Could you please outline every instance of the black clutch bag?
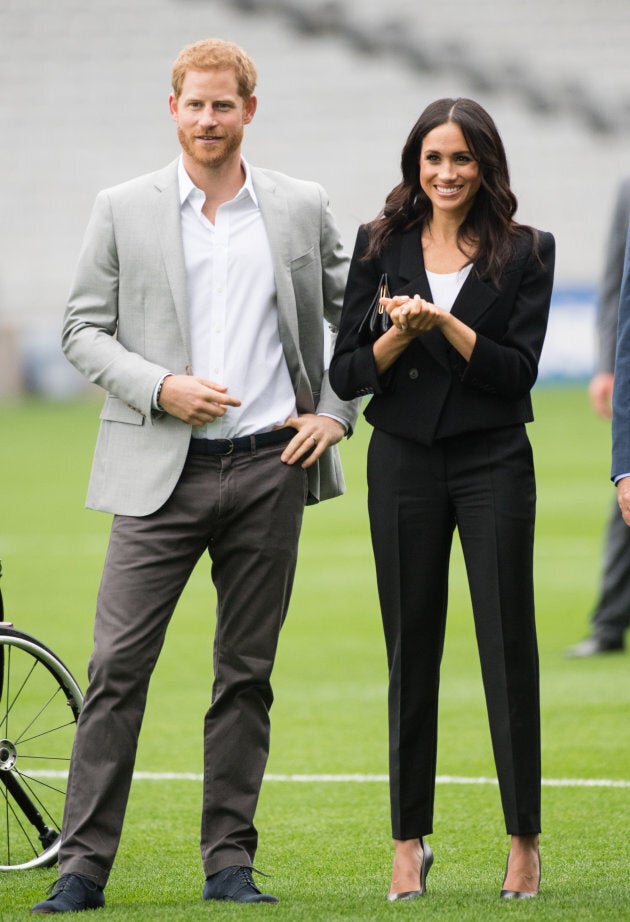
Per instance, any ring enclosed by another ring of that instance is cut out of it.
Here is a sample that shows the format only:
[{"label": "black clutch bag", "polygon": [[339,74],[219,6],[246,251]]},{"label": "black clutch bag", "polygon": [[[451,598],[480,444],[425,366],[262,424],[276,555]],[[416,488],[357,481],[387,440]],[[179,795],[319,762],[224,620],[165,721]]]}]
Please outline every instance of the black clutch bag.
[{"label": "black clutch bag", "polygon": [[380,298],[390,298],[387,273],[383,273],[381,277],[374,297],[359,327],[358,334],[359,341],[363,344],[374,341],[386,332],[392,324],[389,316],[385,310],[380,304]]}]

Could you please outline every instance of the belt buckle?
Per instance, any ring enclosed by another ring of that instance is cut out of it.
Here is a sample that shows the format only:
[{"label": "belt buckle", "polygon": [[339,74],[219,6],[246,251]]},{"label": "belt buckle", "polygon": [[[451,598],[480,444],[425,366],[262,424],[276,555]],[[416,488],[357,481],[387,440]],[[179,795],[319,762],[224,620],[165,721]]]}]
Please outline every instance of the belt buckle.
[{"label": "belt buckle", "polygon": [[232,454],[234,450],[234,444],[233,440],[229,439],[222,439],[221,441],[227,443],[229,447],[224,451],[220,452],[221,456],[228,456]]}]

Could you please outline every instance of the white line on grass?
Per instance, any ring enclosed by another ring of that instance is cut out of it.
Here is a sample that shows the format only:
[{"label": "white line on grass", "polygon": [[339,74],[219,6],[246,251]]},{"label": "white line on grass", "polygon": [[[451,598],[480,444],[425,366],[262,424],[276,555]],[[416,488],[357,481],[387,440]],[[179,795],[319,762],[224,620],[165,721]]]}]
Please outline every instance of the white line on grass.
[{"label": "white line on grass", "polygon": [[[264,781],[292,783],[381,783],[389,781],[387,774],[281,774],[269,773],[264,776]],[[542,779],[542,785],[552,787],[587,787],[630,788],[630,780],[608,779]],[[133,780],[150,781],[190,781],[201,782],[204,776],[200,773],[172,772],[155,772],[135,771]],[[436,779],[438,784],[453,785],[497,785],[496,778],[438,775]],[[48,770],[25,772],[27,776],[46,778],[66,778],[68,772]]]}]

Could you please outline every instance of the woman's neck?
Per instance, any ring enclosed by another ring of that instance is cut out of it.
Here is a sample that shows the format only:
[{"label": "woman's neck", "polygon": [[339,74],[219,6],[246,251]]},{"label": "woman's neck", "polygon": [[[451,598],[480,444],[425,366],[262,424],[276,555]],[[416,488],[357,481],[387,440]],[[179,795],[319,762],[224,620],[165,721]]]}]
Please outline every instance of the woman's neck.
[{"label": "woman's neck", "polygon": [[462,221],[443,218],[426,223],[422,233],[422,246],[425,268],[429,271],[440,273],[448,273],[457,271],[474,259],[476,252],[476,248],[470,241],[458,239],[458,234]]}]

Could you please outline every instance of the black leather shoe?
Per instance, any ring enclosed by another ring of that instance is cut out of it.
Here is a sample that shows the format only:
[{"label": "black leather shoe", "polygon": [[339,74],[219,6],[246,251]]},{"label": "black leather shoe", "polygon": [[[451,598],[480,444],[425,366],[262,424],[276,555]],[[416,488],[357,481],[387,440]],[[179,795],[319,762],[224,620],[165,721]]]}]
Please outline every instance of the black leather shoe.
[{"label": "black leather shoe", "polygon": [[420,890],[408,891],[397,893],[389,893],[386,899],[390,902],[399,901],[413,900],[423,896],[426,892],[426,878],[433,863],[434,857],[432,850],[426,842],[422,841],[423,858],[420,876]]},{"label": "black leather shoe", "polygon": [[70,873],[60,876],[54,885],[51,896],[45,900],[36,904],[31,908],[30,913],[47,914],[66,912],[76,912],[85,910],[102,908],[105,904],[105,896],[102,887],[98,886],[93,880],[82,875]]},{"label": "black leather shoe", "polygon": [[605,640],[592,636],[569,648],[565,652],[565,656],[569,658],[584,658],[607,653],[619,652],[624,650],[624,643],[623,639],[615,640]]},{"label": "black leather shoe", "polygon": [[278,898],[270,894],[262,893],[256,886],[253,880],[251,867],[245,866],[231,866],[213,875],[207,876],[203,889],[203,900],[226,900],[244,903],[253,903],[258,902],[275,903],[279,902]]},{"label": "black leather shoe", "polygon": [[[518,891],[506,889],[502,889],[499,896],[503,899],[527,899],[536,897],[539,893],[541,878],[541,863],[540,852],[538,851],[539,872],[537,889],[534,891]],[[506,863],[506,871],[504,879],[504,884],[507,877],[510,855],[508,852],[508,857]]]}]

